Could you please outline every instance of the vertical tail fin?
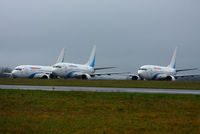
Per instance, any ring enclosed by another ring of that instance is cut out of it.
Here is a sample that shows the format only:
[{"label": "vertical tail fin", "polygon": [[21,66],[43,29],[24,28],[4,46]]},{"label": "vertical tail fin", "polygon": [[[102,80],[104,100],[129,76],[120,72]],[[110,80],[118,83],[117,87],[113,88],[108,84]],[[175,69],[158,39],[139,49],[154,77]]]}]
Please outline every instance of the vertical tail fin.
[{"label": "vertical tail fin", "polygon": [[176,59],[177,47],[176,47],[173,54],[170,64],[167,66],[174,69],[176,68]]},{"label": "vertical tail fin", "polygon": [[95,65],[96,51],[96,45],[94,45],[89,59],[87,63],[85,65],[92,67],[96,66]]},{"label": "vertical tail fin", "polygon": [[64,62],[65,50],[65,48],[63,48],[60,53],[59,58],[58,56],[57,63],[59,63]]}]

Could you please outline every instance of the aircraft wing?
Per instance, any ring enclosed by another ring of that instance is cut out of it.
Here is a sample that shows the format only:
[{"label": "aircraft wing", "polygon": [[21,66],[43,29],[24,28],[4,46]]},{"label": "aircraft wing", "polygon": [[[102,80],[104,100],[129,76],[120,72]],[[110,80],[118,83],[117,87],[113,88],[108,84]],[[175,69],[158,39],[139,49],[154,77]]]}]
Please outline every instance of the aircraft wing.
[{"label": "aircraft wing", "polygon": [[90,75],[95,76],[108,75],[114,75],[125,74],[129,74],[131,72],[108,72],[104,73],[94,73]]},{"label": "aircraft wing", "polygon": [[187,71],[193,70],[197,70],[199,68],[191,68],[187,69],[180,69],[176,70],[176,72]]},{"label": "aircraft wing", "polygon": [[137,74],[133,74],[129,73],[128,76],[135,76]]},{"label": "aircraft wing", "polygon": [[8,75],[12,75],[12,73],[4,73],[2,74]]},{"label": "aircraft wing", "polygon": [[108,69],[117,68],[115,67],[95,67],[94,69],[95,71],[98,70]]},{"label": "aircraft wing", "polygon": [[3,74],[8,76],[6,77],[12,78],[12,76],[13,78],[12,73],[4,73]]},{"label": "aircraft wing", "polygon": [[200,76],[200,74],[187,74],[185,75],[176,75],[173,77],[177,78],[190,77]]}]

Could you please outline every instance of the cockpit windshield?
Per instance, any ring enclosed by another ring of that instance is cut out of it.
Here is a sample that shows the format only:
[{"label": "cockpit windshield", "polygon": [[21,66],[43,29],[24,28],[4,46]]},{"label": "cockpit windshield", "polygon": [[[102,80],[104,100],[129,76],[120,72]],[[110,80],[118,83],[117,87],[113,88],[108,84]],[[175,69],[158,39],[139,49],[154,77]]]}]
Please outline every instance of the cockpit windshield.
[{"label": "cockpit windshield", "polygon": [[22,68],[17,68],[14,70],[22,71]]},{"label": "cockpit windshield", "polygon": [[141,68],[138,70],[142,70],[146,71],[148,69],[146,68]]},{"label": "cockpit windshield", "polygon": [[63,67],[56,65],[58,66],[53,66],[53,68],[61,68]]}]

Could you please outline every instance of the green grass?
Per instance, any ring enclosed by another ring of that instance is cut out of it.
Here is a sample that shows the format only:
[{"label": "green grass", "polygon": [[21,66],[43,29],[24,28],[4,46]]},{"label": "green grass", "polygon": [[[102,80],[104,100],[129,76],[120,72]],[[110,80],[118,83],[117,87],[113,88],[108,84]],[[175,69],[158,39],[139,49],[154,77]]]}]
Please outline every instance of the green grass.
[{"label": "green grass", "polygon": [[39,79],[0,79],[0,85],[31,85],[50,86],[76,86],[95,87],[115,87],[134,88],[157,88],[176,89],[200,89],[200,82],[192,82],[174,81],[141,81],[123,80],[82,80],[64,79],[51,79],[47,80]]},{"label": "green grass", "polygon": [[8,90],[0,89],[0,133],[42,133],[59,134],[66,133],[73,134],[71,133],[80,134],[116,134],[151,133],[158,134],[156,133],[173,134],[198,134],[200,131],[200,96],[196,95],[175,95],[153,94],[119,93],[107,93],[85,92],[57,92],[49,91],[15,90]]}]

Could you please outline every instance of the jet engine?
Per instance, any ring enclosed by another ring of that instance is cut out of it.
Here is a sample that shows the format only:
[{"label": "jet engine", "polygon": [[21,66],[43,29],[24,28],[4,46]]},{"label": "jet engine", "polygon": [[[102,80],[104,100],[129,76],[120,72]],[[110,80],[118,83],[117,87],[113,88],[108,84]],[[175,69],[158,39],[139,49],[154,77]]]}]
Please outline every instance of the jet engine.
[{"label": "jet engine", "polygon": [[85,73],[82,73],[78,72],[73,74],[73,78],[79,79],[83,79],[83,80],[87,79],[91,79],[91,76],[89,74]]},{"label": "jet engine", "polygon": [[81,77],[81,79],[91,79],[91,76],[87,74],[82,74]]},{"label": "jet engine", "polygon": [[35,73],[34,78],[45,79],[49,79],[50,77],[50,75],[49,74],[41,73],[40,74],[36,74]]},{"label": "jet engine", "polygon": [[165,80],[170,81],[175,81],[177,79],[173,76],[167,76],[165,79]]},{"label": "jet engine", "polygon": [[134,75],[130,77],[132,78],[130,79],[135,80],[141,80],[141,79],[138,75]]}]

